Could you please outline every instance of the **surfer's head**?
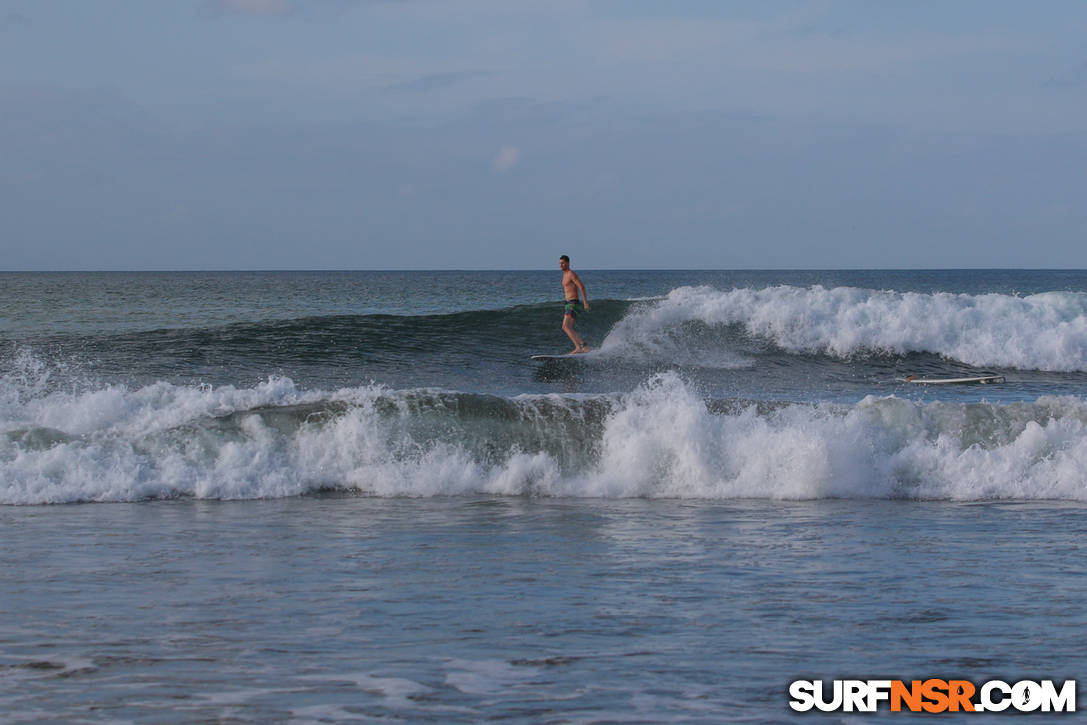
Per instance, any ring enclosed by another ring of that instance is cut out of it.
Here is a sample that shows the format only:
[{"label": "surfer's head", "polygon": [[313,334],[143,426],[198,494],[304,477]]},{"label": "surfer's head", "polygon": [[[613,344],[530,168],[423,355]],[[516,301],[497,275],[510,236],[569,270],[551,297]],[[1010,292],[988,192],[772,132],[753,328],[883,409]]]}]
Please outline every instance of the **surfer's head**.
[{"label": "surfer's head", "polygon": [[559,256],[560,268],[565,269],[569,266],[570,258],[566,255]]}]

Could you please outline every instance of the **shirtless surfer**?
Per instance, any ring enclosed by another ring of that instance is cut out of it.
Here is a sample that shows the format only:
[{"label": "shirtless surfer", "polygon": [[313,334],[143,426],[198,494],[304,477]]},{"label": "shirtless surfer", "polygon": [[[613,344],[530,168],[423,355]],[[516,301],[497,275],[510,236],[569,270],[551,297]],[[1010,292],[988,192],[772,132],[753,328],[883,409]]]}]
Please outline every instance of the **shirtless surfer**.
[{"label": "shirtless surfer", "polygon": [[588,352],[589,348],[575,329],[575,319],[580,312],[589,310],[586,289],[579,277],[570,267],[570,260],[566,254],[559,257],[559,265],[563,273],[562,283],[564,291],[565,301],[564,315],[562,329],[569,336],[575,347],[571,354]]}]

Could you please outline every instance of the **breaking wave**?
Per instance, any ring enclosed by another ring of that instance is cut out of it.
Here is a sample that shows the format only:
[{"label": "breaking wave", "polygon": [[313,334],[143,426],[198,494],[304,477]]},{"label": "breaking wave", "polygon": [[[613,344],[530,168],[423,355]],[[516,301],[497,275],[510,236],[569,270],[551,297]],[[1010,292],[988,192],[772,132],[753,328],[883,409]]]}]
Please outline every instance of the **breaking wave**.
[{"label": "breaking wave", "polygon": [[869,354],[901,355],[918,352],[935,354],[971,365],[1062,372],[1087,371],[1087,294],[1078,292],[1050,292],[1025,296],[1001,294],[979,295],[882,291],[848,288],[776,286],[761,289],[745,288],[723,291],[708,287],[683,287],[672,290],[665,298],[633,308],[611,329],[602,347],[610,352],[646,358],[665,358],[677,349],[688,349],[692,330],[703,336],[709,330],[733,326],[747,336],[766,341],[791,354],[818,354],[844,358]]},{"label": "breaking wave", "polygon": [[104,384],[66,388],[42,381],[46,373],[25,359],[23,368],[0,379],[0,504],[141,500],[180,497],[239,499],[295,496],[321,490],[342,490],[377,496],[428,496],[478,494],[524,496],[806,499],[818,498],[1025,499],[1087,500],[1087,402],[1066,396],[1012,404],[916,402],[890,397],[869,397],[855,404],[756,403],[742,400],[705,400],[675,372],[657,374],[632,392],[603,395],[524,395],[511,398],[433,389],[396,390],[374,385],[327,391],[298,389],[289,378],[271,378],[253,387],[184,386],[161,382],[138,388]]}]

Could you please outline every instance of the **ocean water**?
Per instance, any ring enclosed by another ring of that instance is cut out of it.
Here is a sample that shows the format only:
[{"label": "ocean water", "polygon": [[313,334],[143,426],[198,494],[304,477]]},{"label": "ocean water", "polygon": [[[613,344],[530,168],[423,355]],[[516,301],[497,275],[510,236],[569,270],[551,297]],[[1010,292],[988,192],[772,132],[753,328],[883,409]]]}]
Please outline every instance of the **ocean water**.
[{"label": "ocean water", "polygon": [[[0,273],[0,517],[4,579],[0,595],[0,709],[7,721],[273,721],[776,722],[813,717],[789,711],[787,689],[793,679],[879,678],[1076,679],[1086,663],[1084,538],[1087,488],[1087,271],[582,271],[592,308],[578,323],[593,354],[550,363],[531,362],[530,354],[565,352],[558,271],[528,272]],[[914,386],[903,378],[1001,374],[1006,383],[980,386]]]}]

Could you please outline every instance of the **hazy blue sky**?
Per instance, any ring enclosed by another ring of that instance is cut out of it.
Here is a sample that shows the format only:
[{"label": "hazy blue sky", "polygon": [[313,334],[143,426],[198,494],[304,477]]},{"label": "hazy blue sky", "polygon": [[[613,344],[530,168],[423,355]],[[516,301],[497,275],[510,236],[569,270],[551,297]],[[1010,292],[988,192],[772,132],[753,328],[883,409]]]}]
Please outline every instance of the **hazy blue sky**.
[{"label": "hazy blue sky", "polygon": [[1087,267],[1087,2],[971,0],[679,1],[619,0],[0,0],[0,269],[553,268],[558,254],[571,254],[576,268]]}]

